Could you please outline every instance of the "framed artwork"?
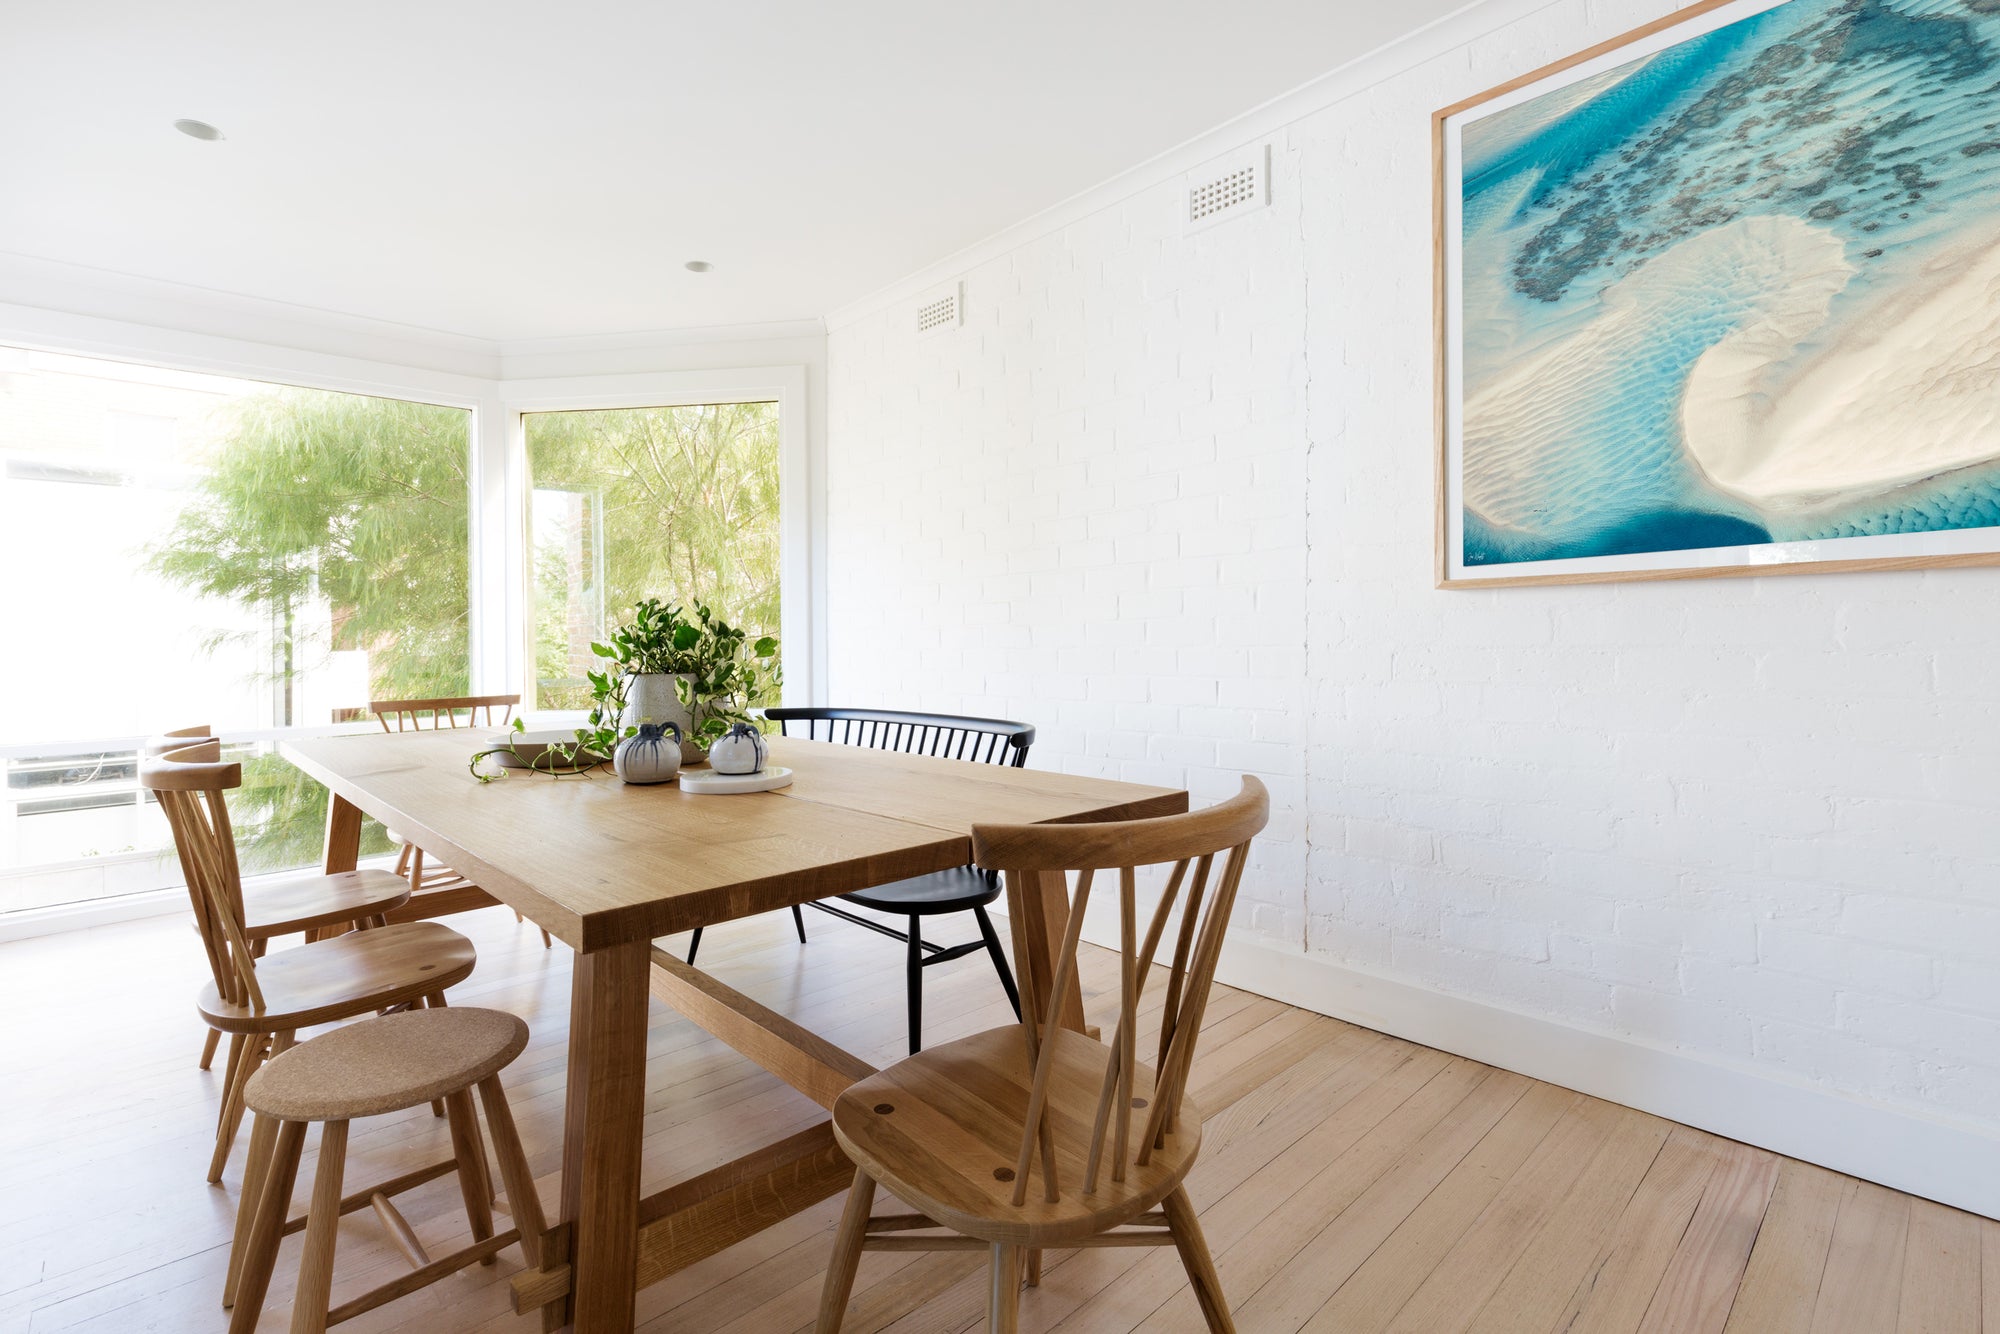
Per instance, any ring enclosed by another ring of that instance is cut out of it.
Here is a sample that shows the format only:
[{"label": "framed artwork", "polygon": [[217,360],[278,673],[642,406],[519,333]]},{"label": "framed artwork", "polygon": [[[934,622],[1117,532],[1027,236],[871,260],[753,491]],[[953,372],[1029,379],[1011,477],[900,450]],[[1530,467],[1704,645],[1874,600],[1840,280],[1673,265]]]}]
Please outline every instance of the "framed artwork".
[{"label": "framed artwork", "polygon": [[1445,587],[2000,563],[2000,0],[1710,0],[1435,114],[1439,585]]}]

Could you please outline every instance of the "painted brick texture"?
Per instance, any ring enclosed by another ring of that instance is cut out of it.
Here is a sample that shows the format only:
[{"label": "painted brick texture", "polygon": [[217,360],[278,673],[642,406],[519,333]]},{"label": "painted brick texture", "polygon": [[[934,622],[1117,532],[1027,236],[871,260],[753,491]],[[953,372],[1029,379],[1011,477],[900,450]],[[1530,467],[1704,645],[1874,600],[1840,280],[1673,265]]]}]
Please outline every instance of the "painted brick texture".
[{"label": "painted brick texture", "polygon": [[835,330],[829,338],[829,698],[1017,716],[1040,726],[1036,765],[1188,787],[1205,802],[1253,771],[1271,783],[1279,811],[1247,886],[1237,931],[1404,981],[1902,1106],[2000,1127],[2000,656],[2000,572],[1976,570],[1459,592],[1432,589],[1430,111],[1666,12],[1662,4],[1566,0],[1328,106],[1273,139],[1274,206],[1183,239],[1169,181],[966,272],[966,327],[919,341],[899,308]]}]

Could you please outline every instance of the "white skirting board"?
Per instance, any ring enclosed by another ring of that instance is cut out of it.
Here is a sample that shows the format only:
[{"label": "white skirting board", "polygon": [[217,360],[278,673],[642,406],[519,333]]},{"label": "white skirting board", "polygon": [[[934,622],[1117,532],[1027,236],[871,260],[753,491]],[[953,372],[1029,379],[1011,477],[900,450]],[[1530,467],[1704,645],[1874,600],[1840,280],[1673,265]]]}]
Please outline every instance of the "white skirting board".
[{"label": "white skirting board", "polygon": [[1744,1067],[1562,1024],[1492,1004],[1437,992],[1250,940],[1227,939],[1216,978],[1228,985],[1643,1111],[1992,1218],[2000,1218],[2000,1137],[1972,1126],[1839,1094]]},{"label": "white skirting board", "polygon": [[[1447,994],[1235,935],[1226,939],[1216,978],[1226,985],[1583,1093],[1992,1218],[2000,1219],[2000,1135],[1976,1126],[1845,1095],[1751,1068],[1572,1026],[1483,1001]],[[1094,903],[1083,936],[1100,945],[1117,948],[1116,908]]]}]

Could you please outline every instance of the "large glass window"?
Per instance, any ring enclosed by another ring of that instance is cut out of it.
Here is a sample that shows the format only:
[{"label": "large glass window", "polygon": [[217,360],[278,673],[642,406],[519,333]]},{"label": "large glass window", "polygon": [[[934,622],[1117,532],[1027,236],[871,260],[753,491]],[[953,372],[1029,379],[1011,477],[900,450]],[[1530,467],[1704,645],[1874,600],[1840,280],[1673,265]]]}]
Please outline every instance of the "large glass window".
[{"label": "large glass window", "polygon": [[233,807],[247,872],[316,861],[326,794],[271,753],[271,734],[363,716],[370,699],[467,693],[469,685],[468,529],[470,413],[464,409],[274,385],[73,356],[0,347],[0,624],[7,627],[0,657],[0,912],[178,883],[166,822],[137,786],[133,744],[148,733],[196,722],[265,739],[234,748],[246,761],[246,782]]},{"label": "large glass window", "polygon": [[649,408],[525,413],[525,437],[532,484],[530,516],[535,706],[546,709],[587,708],[590,697],[583,673],[594,663],[589,646],[641,599],[655,597],[685,604],[702,603],[755,638],[780,633],[779,410],[775,402],[737,402]]}]

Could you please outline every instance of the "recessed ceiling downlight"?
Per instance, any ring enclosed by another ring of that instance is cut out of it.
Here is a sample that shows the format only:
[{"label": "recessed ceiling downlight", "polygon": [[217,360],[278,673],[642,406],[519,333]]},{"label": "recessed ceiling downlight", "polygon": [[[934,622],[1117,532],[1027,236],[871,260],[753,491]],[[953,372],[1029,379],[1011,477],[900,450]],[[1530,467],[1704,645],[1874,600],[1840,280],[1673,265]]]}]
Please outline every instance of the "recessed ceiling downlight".
[{"label": "recessed ceiling downlight", "polygon": [[217,141],[224,137],[221,131],[212,125],[196,119],[182,118],[173,122],[174,128],[192,138],[204,141]]},{"label": "recessed ceiling downlight", "polygon": [[712,263],[704,260],[692,260],[685,263],[684,268],[692,273],[707,273],[713,269]]}]

